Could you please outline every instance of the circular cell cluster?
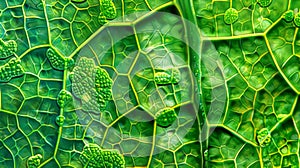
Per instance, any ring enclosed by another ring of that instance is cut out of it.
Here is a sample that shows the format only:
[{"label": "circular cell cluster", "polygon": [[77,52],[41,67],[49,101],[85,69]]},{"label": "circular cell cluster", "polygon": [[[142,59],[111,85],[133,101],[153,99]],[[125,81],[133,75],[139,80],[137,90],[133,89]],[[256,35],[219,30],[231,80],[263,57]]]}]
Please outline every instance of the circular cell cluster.
[{"label": "circular cell cluster", "polygon": [[7,63],[0,67],[0,82],[7,82],[13,78],[14,77],[22,76],[24,73],[23,67],[21,65],[21,61],[16,59],[17,58],[11,58]]},{"label": "circular cell cluster", "polygon": [[294,18],[294,24],[298,27],[300,27],[300,13],[297,13]]},{"label": "circular cell cluster", "polygon": [[125,168],[125,162],[123,156],[116,151],[108,150],[101,150],[101,149],[97,144],[91,143],[87,145],[86,145],[83,150],[80,156],[80,160],[84,167],[91,168]]},{"label": "circular cell cluster", "polygon": [[17,44],[14,40],[10,40],[6,42],[4,42],[1,38],[0,41],[0,58],[6,58],[14,54],[17,50]]},{"label": "circular cell cluster", "polygon": [[65,117],[64,116],[60,115],[56,117],[56,124],[61,127],[61,125],[62,127],[65,119]]},{"label": "circular cell cluster", "polygon": [[61,106],[61,108],[65,107],[65,105],[72,101],[72,97],[71,93],[66,90],[61,90],[58,95],[57,100],[57,102],[60,108]]},{"label": "circular cell cluster", "polygon": [[159,126],[163,127],[167,127],[169,126],[176,120],[177,116],[177,115],[173,108],[166,108],[160,111],[156,114],[156,121]]},{"label": "circular cell cluster", "polygon": [[263,7],[267,7],[271,4],[272,0],[259,0],[257,1],[260,6]]},{"label": "circular cell cluster", "polygon": [[235,23],[238,19],[239,15],[238,17],[238,12],[237,10],[233,8],[230,8],[226,10],[224,16],[224,22],[227,24],[231,24]]},{"label": "circular cell cluster", "polygon": [[42,157],[42,155],[41,154],[37,154],[33,156],[30,156],[27,161],[27,168],[37,168],[40,164]]},{"label": "circular cell cluster", "polygon": [[100,8],[103,15],[103,17],[104,15],[106,19],[115,19],[116,17],[116,8],[113,2],[111,1],[113,0],[100,0]]},{"label": "circular cell cluster", "polygon": [[290,22],[293,21],[294,17],[294,11],[293,10],[289,10],[287,11],[283,14],[283,18],[286,22]]},{"label": "circular cell cluster", "polygon": [[264,128],[260,130],[257,134],[257,140],[260,146],[263,147],[267,146],[271,141],[271,136],[269,130],[266,128]]}]

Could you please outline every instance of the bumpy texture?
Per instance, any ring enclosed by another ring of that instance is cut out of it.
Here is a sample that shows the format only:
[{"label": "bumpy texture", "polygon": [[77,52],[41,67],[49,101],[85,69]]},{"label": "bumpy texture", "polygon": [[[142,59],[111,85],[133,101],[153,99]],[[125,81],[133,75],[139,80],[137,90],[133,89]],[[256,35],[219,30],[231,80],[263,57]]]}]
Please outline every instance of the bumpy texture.
[{"label": "bumpy texture", "polygon": [[[37,167],[46,168],[121,167],[174,168],[258,168],[300,168],[299,150],[300,110],[299,98],[300,90],[299,0],[112,0],[3,0],[0,4],[0,138],[0,167],[15,168]],[[72,94],[73,100],[68,99]]]},{"label": "bumpy texture", "polygon": [[103,150],[96,144],[92,143],[90,143],[85,146],[80,156],[80,160],[86,168],[125,168],[125,164],[123,156],[118,153],[117,151]]},{"label": "bumpy texture", "polygon": [[164,109],[160,111],[156,114],[156,121],[159,126],[166,127],[170,126],[177,118],[177,115],[175,111],[173,111],[175,110],[171,108],[168,108]]},{"label": "bumpy texture", "polygon": [[103,15],[104,16],[108,19],[112,19],[116,18],[116,8],[113,2],[111,1],[113,0],[100,0],[100,8]]},{"label": "bumpy texture", "polygon": [[40,154],[36,154],[38,155],[31,156],[28,158],[27,163],[27,168],[36,168],[40,165],[42,157],[42,155]]},{"label": "bumpy texture", "polygon": [[0,82],[7,82],[11,80],[12,78],[22,76],[24,73],[23,67],[21,65],[21,61],[16,59],[17,58],[12,58],[6,63],[2,66],[0,66]]},{"label": "bumpy texture", "polygon": [[71,68],[74,64],[74,60],[72,58],[64,57],[59,54],[54,50],[51,48],[48,49],[46,54],[53,68],[57,70],[63,70],[69,68]]},{"label": "bumpy texture", "polygon": [[13,40],[3,41],[3,39],[0,39],[0,59],[6,58],[13,55],[17,50],[17,43]]},{"label": "bumpy texture", "polygon": [[93,59],[88,58],[84,57],[81,57],[76,66],[75,66],[71,75],[72,85],[72,90],[75,95],[82,100],[82,108],[86,111],[99,111],[99,108],[101,111],[105,110],[107,102],[113,97],[111,92],[112,86],[112,81],[110,77],[106,71],[100,67],[96,66]]},{"label": "bumpy texture", "polygon": [[238,15],[238,11],[234,8],[230,8],[226,10],[224,16],[224,22],[227,24],[232,24],[237,21],[239,16]]}]

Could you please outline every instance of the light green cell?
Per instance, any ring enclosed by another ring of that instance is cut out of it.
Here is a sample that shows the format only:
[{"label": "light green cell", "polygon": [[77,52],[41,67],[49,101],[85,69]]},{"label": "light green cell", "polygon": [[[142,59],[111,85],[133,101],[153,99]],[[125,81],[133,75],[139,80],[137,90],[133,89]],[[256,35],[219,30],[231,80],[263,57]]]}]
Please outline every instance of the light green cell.
[{"label": "light green cell", "polygon": [[12,78],[22,76],[24,73],[23,67],[21,65],[21,61],[16,59],[17,58],[12,58],[6,63],[2,66],[0,66],[0,82],[7,82],[11,80]]},{"label": "light green cell", "polygon": [[272,2],[272,0],[259,0],[257,1],[260,6],[263,7],[268,7]]},{"label": "light green cell", "polygon": [[271,135],[268,129],[266,128],[265,128],[261,129],[261,130],[257,132],[257,140],[260,146],[263,147],[268,146],[271,141]]},{"label": "light green cell", "polygon": [[43,158],[41,154],[37,154],[33,156],[30,156],[27,161],[27,168],[36,168],[40,165],[41,161],[42,157]]},{"label": "light green cell", "polygon": [[6,58],[14,54],[17,50],[17,43],[13,40],[3,41],[3,39],[0,39],[0,59]]},{"label": "light green cell", "polygon": [[46,55],[50,62],[53,68],[57,70],[62,70],[70,68],[74,66],[74,60],[72,58],[64,57],[55,51],[54,49],[50,48],[49,48],[46,53]]},{"label": "light green cell", "polygon": [[172,69],[160,70],[155,70],[157,71],[154,75],[154,80],[157,84],[161,85],[172,84],[177,84],[181,79],[181,75],[179,70],[175,68],[170,68]]},{"label": "light green cell", "polygon": [[97,92],[97,100],[100,106],[100,110],[104,110],[106,106],[107,101],[111,99],[112,97],[112,81],[110,77],[106,71],[107,70],[100,68],[102,67],[98,67],[94,70],[96,71],[95,78],[95,88]]},{"label": "light green cell", "polygon": [[103,14],[104,17],[105,15],[106,19],[115,19],[117,15],[116,16],[117,12],[116,14],[116,8],[114,4],[111,0],[100,0],[100,9]]},{"label": "light green cell", "polygon": [[104,17],[104,15],[101,11],[98,17],[98,21],[100,25],[103,25],[107,23],[108,21],[107,20],[105,15]]},{"label": "light green cell", "polygon": [[236,22],[238,20],[239,16],[238,11],[234,8],[230,8],[226,10],[224,16],[224,22],[227,24],[232,24]]},{"label": "light green cell", "polygon": [[80,160],[84,167],[91,168],[108,168],[106,167],[113,168],[125,168],[125,161],[123,156],[118,152],[114,150],[102,150],[97,144],[93,143],[90,143],[86,145],[80,155]]}]

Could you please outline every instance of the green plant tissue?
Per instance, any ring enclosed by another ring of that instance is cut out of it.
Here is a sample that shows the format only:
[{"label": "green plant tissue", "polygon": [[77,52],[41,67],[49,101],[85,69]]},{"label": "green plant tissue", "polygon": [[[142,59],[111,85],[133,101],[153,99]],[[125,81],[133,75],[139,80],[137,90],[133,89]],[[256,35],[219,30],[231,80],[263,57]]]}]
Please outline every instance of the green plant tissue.
[{"label": "green plant tissue", "polygon": [[0,168],[300,168],[300,105],[299,101],[300,87],[300,0],[3,0],[0,3]]}]

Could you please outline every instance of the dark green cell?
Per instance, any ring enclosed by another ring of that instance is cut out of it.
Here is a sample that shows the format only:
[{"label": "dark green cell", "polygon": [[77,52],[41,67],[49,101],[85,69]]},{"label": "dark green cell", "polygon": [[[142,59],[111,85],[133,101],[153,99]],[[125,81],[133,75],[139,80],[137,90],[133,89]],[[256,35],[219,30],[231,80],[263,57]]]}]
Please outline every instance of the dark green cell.
[{"label": "dark green cell", "polygon": [[0,59],[6,58],[14,54],[17,50],[17,44],[14,40],[10,40],[5,42],[1,39],[0,40]]},{"label": "dark green cell", "polygon": [[167,127],[171,125],[177,118],[177,115],[173,108],[166,108],[160,111],[156,114],[156,121],[159,126],[163,127]]},{"label": "dark green cell", "polygon": [[226,10],[224,16],[224,22],[227,24],[231,24],[235,23],[238,19],[239,18],[238,11],[234,8],[230,8]]},{"label": "dark green cell", "polygon": [[37,154],[33,156],[30,156],[27,161],[27,168],[36,168],[40,165],[42,157],[42,155],[41,154]]},{"label": "dark green cell", "polygon": [[86,145],[80,155],[80,160],[84,167],[91,168],[125,168],[125,164],[124,157],[116,151],[114,150],[102,150],[97,144],[91,143]]},{"label": "dark green cell", "polygon": [[260,6],[263,7],[268,7],[272,2],[272,0],[259,0],[257,1]]},{"label": "dark green cell", "polygon": [[294,17],[294,11],[293,10],[289,10],[287,11],[283,14],[283,18],[286,22],[290,22],[293,21]]},{"label": "dark green cell", "polygon": [[7,82],[11,80],[12,78],[22,76],[24,73],[23,67],[21,65],[21,61],[16,59],[17,58],[11,58],[7,63],[2,66],[0,66],[0,82]]}]

